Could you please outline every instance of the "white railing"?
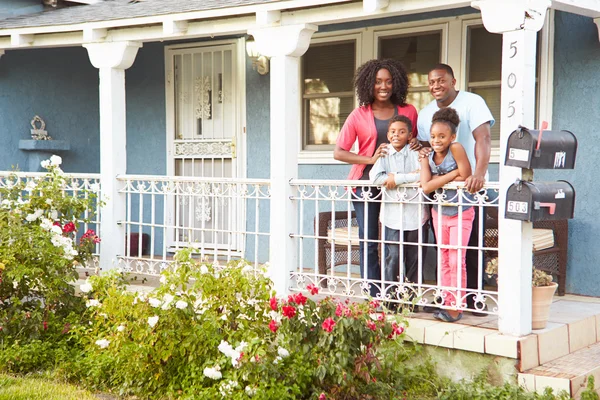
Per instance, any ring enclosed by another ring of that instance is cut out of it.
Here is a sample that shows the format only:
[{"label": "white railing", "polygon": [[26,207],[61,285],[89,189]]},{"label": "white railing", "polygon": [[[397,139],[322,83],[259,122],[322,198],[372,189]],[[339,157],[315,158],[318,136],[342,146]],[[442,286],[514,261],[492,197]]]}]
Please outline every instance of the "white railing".
[{"label": "white railing", "polygon": [[[358,298],[375,297],[390,303],[411,303],[416,301],[420,305],[434,305],[440,308],[452,308],[467,309],[467,300],[473,300],[471,307],[476,311],[492,314],[498,314],[497,290],[484,285],[484,268],[488,260],[497,256],[497,228],[489,225],[496,223],[498,200],[498,183],[490,183],[477,195],[467,198],[462,184],[453,183],[446,185],[441,193],[428,198],[415,183],[404,185],[391,196],[366,182],[360,198],[355,193],[356,181],[304,180],[294,180],[290,183],[296,190],[292,200],[298,202],[299,216],[298,232],[292,234],[298,241],[299,262],[292,275],[292,290],[304,290],[309,283],[322,287],[321,293]],[[382,223],[377,225],[378,238],[358,239],[358,226],[353,202],[366,207],[380,206],[382,219],[389,221],[403,214],[407,205],[419,204],[411,217],[427,223],[418,229],[415,240],[404,240],[401,234],[398,240],[391,240]],[[458,212],[458,232],[463,228],[462,218],[471,206],[477,215],[479,232],[476,243],[451,243],[446,239],[439,245],[432,240],[434,232],[428,233],[430,207],[438,211],[434,223],[438,226],[442,226],[442,209],[447,209],[452,205]],[[443,285],[443,253],[456,250],[459,260],[462,253],[468,250],[475,251],[468,256],[476,257],[476,281],[469,290],[456,284],[464,278],[459,267],[453,286]],[[368,251],[359,251],[360,242],[377,247],[376,276],[361,275],[360,258],[368,266]],[[415,251],[418,259],[416,274],[409,280],[404,269],[404,251]],[[390,249],[398,252],[398,265],[391,264]],[[386,265],[389,269],[387,280],[385,271]],[[389,272],[397,274],[393,279]]]},{"label": "white railing", "polygon": [[118,265],[126,271],[151,274],[158,274],[170,265],[176,250],[191,246],[202,260],[215,260],[227,262],[233,259],[243,258],[258,265],[267,262],[269,254],[269,219],[270,185],[268,180],[150,176],[124,175],[117,178],[123,185],[119,192],[126,196],[126,218],[121,223],[125,229],[126,244],[124,254],[119,257]]},{"label": "white railing", "polygon": [[[65,196],[81,196],[88,198],[90,192],[100,193],[100,174],[68,173],[63,175],[66,179],[66,184],[63,189]],[[0,188],[9,188],[20,183],[25,183],[25,189],[23,193],[24,200],[31,194],[35,187],[35,183],[45,177],[47,173],[0,171]],[[96,201],[94,209],[88,209],[81,215],[77,229],[77,240],[90,229],[94,230],[96,233],[100,232],[100,208]],[[92,259],[88,261],[86,267],[97,267],[99,264],[98,256],[100,251],[101,242],[96,244],[96,246]]]}]

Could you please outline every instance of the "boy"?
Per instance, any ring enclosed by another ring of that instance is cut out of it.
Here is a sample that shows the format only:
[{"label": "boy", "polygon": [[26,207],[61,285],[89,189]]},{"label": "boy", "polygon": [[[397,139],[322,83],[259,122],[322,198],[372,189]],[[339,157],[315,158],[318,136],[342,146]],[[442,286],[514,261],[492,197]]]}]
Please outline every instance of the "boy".
[{"label": "boy", "polygon": [[[429,237],[426,222],[429,218],[428,208],[421,204],[417,189],[397,187],[401,184],[420,181],[420,165],[418,152],[410,150],[407,144],[412,136],[412,123],[406,116],[396,115],[389,122],[387,137],[390,142],[387,148],[387,156],[377,159],[370,172],[370,179],[373,183],[383,187],[382,196],[383,203],[380,214],[380,221],[385,226],[384,239],[386,243],[386,254],[384,274],[385,281],[390,282],[398,281],[401,261],[405,263],[405,280],[414,283],[418,282],[419,235],[419,229],[422,229],[422,243]],[[400,260],[400,243],[403,243],[403,256],[404,260]],[[400,231],[403,235],[400,239]]]}]

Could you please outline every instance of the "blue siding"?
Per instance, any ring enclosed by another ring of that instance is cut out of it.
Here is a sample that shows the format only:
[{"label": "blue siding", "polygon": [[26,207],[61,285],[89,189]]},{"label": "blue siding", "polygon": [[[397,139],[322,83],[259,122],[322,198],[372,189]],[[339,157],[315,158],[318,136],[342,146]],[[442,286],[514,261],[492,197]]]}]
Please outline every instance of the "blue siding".
[{"label": "blue siding", "polygon": [[30,139],[30,122],[36,114],[46,121],[46,129],[54,139],[69,141],[71,150],[62,154],[64,170],[70,172],[99,172],[98,72],[90,63],[85,48],[72,48],[7,51],[0,61],[0,135],[4,144],[0,147],[0,170],[9,170],[14,166],[22,170],[27,170],[27,153],[18,149],[19,139]]},{"label": "blue siding", "polygon": [[574,185],[576,192],[575,219],[570,221],[569,236],[569,252],[567,282],[566,292],[595,296],[600,296],[600,275],[598,271],[600,256],[600,222],[596,200],[600,191],[598,183],[594,177],[596,161],[596,147],[600,140],[600,132],[596,130],[600,122],[600,95],[600,84],[598,68],[600,64],[600,46],[597,27],[591,18],[557,11],[555,21],[555,47],[553,128],[571,130],[578,139],[578,151],[575,171],[535,171],[535,180],[553,180],[564,179],[569,181]]}]

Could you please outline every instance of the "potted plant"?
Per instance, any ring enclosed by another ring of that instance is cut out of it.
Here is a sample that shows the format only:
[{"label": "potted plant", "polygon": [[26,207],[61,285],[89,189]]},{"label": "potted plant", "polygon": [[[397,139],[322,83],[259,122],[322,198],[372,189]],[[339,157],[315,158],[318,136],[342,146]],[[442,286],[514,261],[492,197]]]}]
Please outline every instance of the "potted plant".
[{"label": "potted plant", "polygon": [[[550,306],[552,302],[553,296],[558,286],[558,284],[552,281],[552,276],[543,271],[536,269],[534,265],[533,269],[532,282],[532,329],[542,329],[546,327],[549,316]],[[489,275],[496,276],[497,280],[498,268],[498,262],[497,258],[492,258],[487,264],[485,272]]]}]

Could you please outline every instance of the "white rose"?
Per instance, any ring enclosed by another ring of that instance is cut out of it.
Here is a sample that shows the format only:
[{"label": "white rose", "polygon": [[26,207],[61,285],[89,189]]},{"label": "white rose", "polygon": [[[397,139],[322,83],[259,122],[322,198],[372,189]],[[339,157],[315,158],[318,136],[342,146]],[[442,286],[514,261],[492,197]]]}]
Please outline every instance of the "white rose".
[{"label": "white rose", "polygon": [[177,309],[183,309],[187,308],[188,304],[188,303],[182,300],[178,300],[175,305]]},{"label": "white rose", "polygon": [[86,307],[100,307],[101,305],[101,304],[98,300],[94,299],[92,299],[86,302]]},{"label": "white rose", "polygon": [[162,308],[163,310],[167,310],[170,306],[173,300],[174,300],[174,296],[170,294],[166,293],[163,297],[164,304],[163,302]]},{"label": "white rose", "polygon": [[151,306],[156,308],[160,307],[161,303],[162,302],[158,299],[154,298],[150,298],[148,301],[148,302]]},{"label": "white rose", "polygon": [[102,339],[98,340],[94,343],[97,345],[102,349],[103,349],[109,346],[110,342],[109,340],[105,339]]},{"label": "white rose", "polygon": [[57,155],[53,155],[52,157],[51,155],[50,161],[51,165],[56,166],[58,166],[62,164],[62,159],[61,157]]},{"label": "white rose", "polygon": [[51,232],[57,235],[62,235],[63,232],[61,227],[57,225],[53,225],[51,229]]},{"label": "white rose", "polygon": [[80,284],[80,288],[81,292],[86,293],[87,293],[93,290],[93,287],[89,282],[85,281],[87,282],[81,285]]},{"label": "white rose", "polygon": [[289,355],[289,351],[281,347],[278,347],[278,355],[283,358],[290,356]]},{"label": "white rose", "polygon": [[117,331],[122,332],[125,330],[125,326],[123,325],[121,325],[117,327]]},{"label": "white rose", "polygon": [[218,366],[216,367],[210,368],[206,367],[203,372],[203,374],[207,377],[211,379],[217,380],[222,378],[222,375]]},{"label": "white rose", "polygon": [[201,275],[202,274],[207,274],[209,271],[206,265],[202,265],[200,268]]},{"label": "white rose", "polygon": [[153,328],[157,323],[159,319],[159,317],[157,316],[152,316],[154,317],[149,317],[147,321],[151,328]]},{"label": "white rose", "polygon": [[41,164],[40,162],[42,168],[47,169],[50,167],[50,161],[48,160],[43,160],[42,162],[41,160]]}]

